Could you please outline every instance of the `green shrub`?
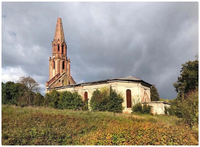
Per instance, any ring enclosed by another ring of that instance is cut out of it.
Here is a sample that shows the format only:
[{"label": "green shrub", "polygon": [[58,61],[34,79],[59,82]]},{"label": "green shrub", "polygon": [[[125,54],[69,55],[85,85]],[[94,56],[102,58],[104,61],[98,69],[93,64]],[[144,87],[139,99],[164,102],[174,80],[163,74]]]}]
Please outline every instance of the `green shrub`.
[{"label": "green shrub", "polygon": [[151,106],[150,106],[146,104],[145,103],[142,107],[141,103],[139,103],[135,104],[132,108],[132,113],[135,113],[133,112],[138,113],[149,114],[151,109]]},{"label": "green shrub", "polygon": [[171,106],[172,110],[175,114],[177,116],[180,118],[182,118],[183,122],[184,122],[190,126],[191,128],[196,124],[198,124],[198,89],[190,91],[188,94],[187,93],[183,99],[175,99]]},{"label": "green shrub", "polygon": [[142,108],[142,113],[147,114],[149,114],[151,109],[151,106],[150,106],[146,104],[144,104]]},{"label": "green shrub", "polygon": [[110,94],[108,98],[108,108],[107,110],[111,112],[112,112],[116,113],[114,112],[121,113],[123,109],[123,108],[122,104],[123,100],[122,96],[119,94],[117,94],[117,92],[111,88],[110,89]]},{"label": "green shrub", "polygon": [[122,112],[123,108],[122,105],[123,99],[121,95],[119,94],[117,94],[117,92],[111,88],[110,89],[105,87],[99,90],[98,89],[93,92],[92,97],[90,101],[90,106],[93,111],[103,111],[118,112]]},{"label": "green shrub", "polygon": [[73,92],[75,93],[72,93],[73,99],[73,109],[76,110],[78,109],[79,111],[83,105],[83,102],[81,97],[77,92]]},{"label": "green shrub", "polygon": [[135,104],[132,108],[132,112],[141,113],[142,113],[142,107],[141,103],[139,103]]},{"label": "green shrub", "polygon": [[60,93],[54,89],[53,90],[49,92],[50,96],[50,101],[49,106],[53,108],[58,108],[58,104],[60,99],[59,100]]},{"label": "green shrub", "polygon": [[58,108],[61,109],[73,109],[74,102],[72,101],[74,101],[72,93],[68,91],[63,91],[65,92],[60,92],[60,96],[59,99],[60,99],[58,103]]}]

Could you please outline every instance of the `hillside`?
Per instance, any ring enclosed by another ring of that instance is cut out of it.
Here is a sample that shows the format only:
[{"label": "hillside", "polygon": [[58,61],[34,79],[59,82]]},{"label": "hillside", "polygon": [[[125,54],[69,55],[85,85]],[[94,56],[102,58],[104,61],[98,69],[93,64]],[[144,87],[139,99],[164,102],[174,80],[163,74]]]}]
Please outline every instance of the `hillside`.
[{"label": "hillside", "polygon": [[31,107],[24,107],[24,108],[12,106],[2,105],[2,144],[5,145],[198,145],[198,133],[185,126],[176,123],[175,117],[171,116],[143,116],[127,114],[117,114],[113,117],[113,113],[103,112],[77,111],[59,110],[47,108]]}]

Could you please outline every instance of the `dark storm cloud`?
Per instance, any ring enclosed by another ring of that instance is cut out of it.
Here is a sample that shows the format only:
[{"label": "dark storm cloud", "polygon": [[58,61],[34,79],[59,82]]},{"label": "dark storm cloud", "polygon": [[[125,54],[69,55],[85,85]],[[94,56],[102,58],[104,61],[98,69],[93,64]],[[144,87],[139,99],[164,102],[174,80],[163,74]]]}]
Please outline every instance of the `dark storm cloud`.
[{"label": "dark storm cloud", "polygon": [[44,87],[45,83],[48,79],[48,60],[51,55],[51,42],[54,36],[57,17],[61,17],[68,49],[68,56],[71,60],[71,73],[76,82],[82,82],[129,76],[130,75],[140,78],[152,84],[155,84],[161,97],[171,99],[177,96],[172,85],[177,79],[180,73],[181,64],[189,60],[194,60],[198,50],[198,3],[171,3],[167,2],[163,3],[137,3],[128,2],[124,3],[2,3],[2,33],[2,68],[20,66],[28,75],[32,75],[36,77]]}]

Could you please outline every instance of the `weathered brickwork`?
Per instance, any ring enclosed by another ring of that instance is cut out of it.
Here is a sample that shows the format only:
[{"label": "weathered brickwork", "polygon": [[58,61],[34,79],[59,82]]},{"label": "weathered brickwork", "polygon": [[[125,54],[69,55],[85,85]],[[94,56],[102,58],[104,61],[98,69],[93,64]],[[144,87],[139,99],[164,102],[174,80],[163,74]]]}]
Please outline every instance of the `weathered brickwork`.
[{"label": "weathered brickwork", "polygon": [[63,29],[62,22],[61,18],[58,18],[57,21],[55,33],[54,39],[52,42],[52,57],[49,58],[49,80],[50,81],[46,82],[46,87],[54,88],[53,87],[68,85],[75,84],[77,84],[76,83],[71,76],[70,71],[70,59],[67,58],[67,43],[66,45]]}]

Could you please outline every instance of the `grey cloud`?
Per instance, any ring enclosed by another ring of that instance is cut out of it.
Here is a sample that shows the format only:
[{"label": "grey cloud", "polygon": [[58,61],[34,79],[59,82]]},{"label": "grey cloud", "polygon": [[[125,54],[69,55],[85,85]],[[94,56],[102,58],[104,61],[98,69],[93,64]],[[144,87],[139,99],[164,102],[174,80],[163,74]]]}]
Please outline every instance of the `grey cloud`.
[{"label": "grey cloud", "polygon": [[111,78],[123,77],[131,75],[135,76],[156,85],[161,97],[171,99],[177,96],[172,85],[177,79],[180,73],[181,64],[189,60],[194,60],[198,50],[198,3],[192,2],[186,2],[144,3],[127,2],[125,3],[35,3],[4,3],[2,5],[2,67],[13,66],[21,66],[29,75],[40,76],[38,79],[42,85],[48,80],[48,60],[52,53],[51,42],[54,36],[57,17],[61,17],[63,25],[65,37],[68,47],[67,51],[68,56],[71,60],[71,71],[75,81],[93,81]]}]

